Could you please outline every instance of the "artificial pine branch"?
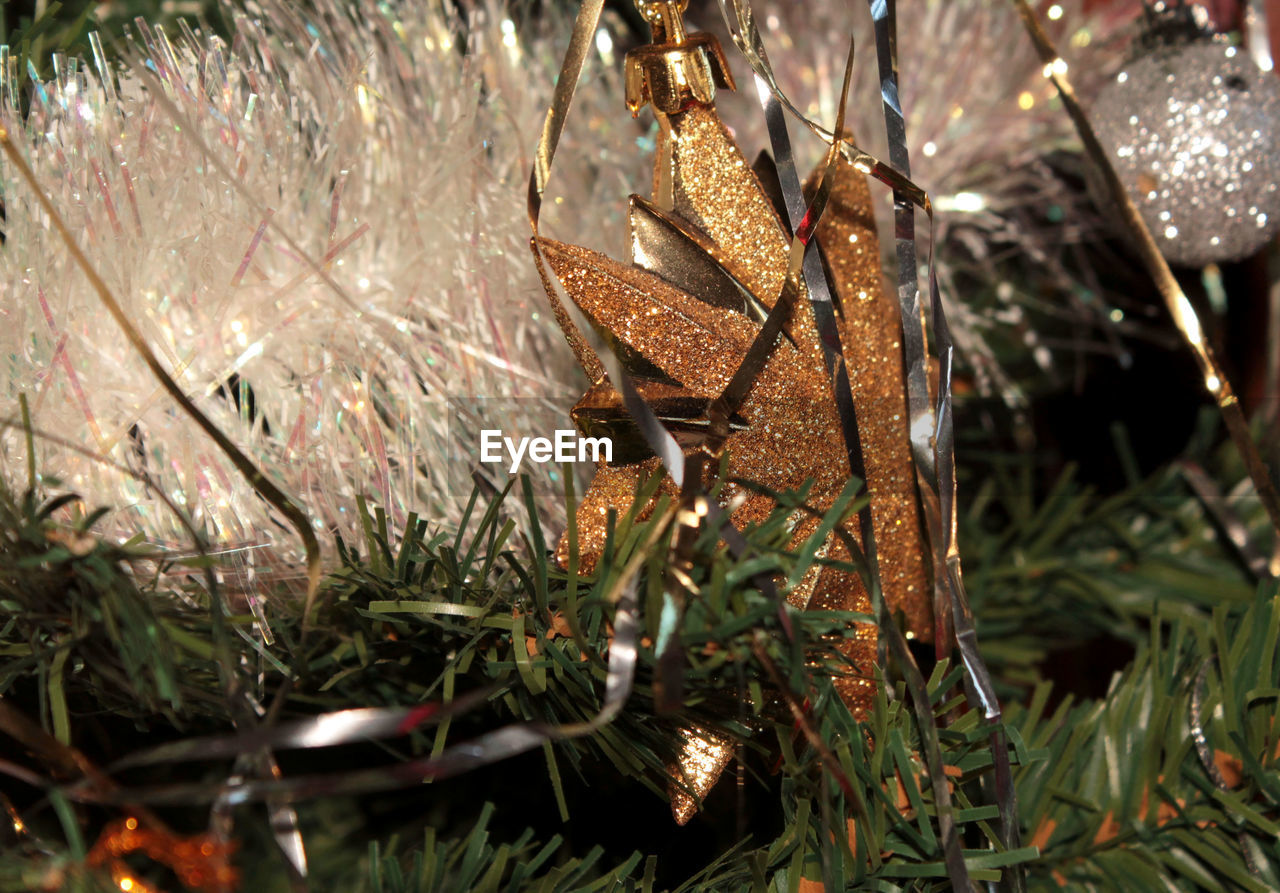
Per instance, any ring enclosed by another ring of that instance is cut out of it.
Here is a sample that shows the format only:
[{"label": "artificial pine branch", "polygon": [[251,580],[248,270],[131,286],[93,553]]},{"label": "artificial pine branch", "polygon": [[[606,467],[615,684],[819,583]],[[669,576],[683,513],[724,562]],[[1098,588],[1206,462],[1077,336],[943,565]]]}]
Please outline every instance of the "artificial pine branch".
[{"label": "artificial pine branch", "polygon": [[[655,714],[651,688],[659,604],[648,604],[636,690],[620,717],[600,735],[556,744],[522,764],[526,773],[541,762],[548,795],[540,814],[505,815],[501,788],[485,788],[493,807],[451,803],[430,840],[406,846],[419,832],[354,825],[338,836],[310,835],[318,872],[327,863],[355,889],[461,889],[452,878],[478,876],[514,889],[604,889],[626,877],[644,890],[654,853],[577,851],[550,833],[522,834],[512,823],[554,828],[561,812],[581,813],[581,787],[627,776],[661,796],[677,727],[692,721],[741,739],[754,777],[764,754],[780,754],[782,829],[772,839],[744,840],[683,883],[687,890],[735,890],[777,882],[785,890],[815,884],[823,862],[853,889],[946,889],[946,877],[915,716],[892,667],[870,719],[859,728],[832,690],[829,675],[845,671],[831,642],[851,617],[792,612],[801,647],[786,643],[775,607],[747,582],[754,573],[788,574],[810,556],[788,554],[785,509],[748,534],[755,559],[738,565],[709,536],[698,544],[698,597],[684,615],[686,708],[675,717]],[[973,877],[992,881],[1015,864],[1027,870],[1033,889],[1057,889],[1062,879],[1104,891],[1121,871],[1170,889],[1225,889],[1220,877],[1251,890],[1240,835],[1264,880],[1278,869],[1271,830],[1277,823],[1275,648],[1280,617],[1273,595],[1228,600],[1210,616],[1199,598],[1206,577],[1231,559],[1202,535],[1207,523],[1176,479],[1160,475],[1121,498],[1095,502],[1093,523],[1058,524],[1052,537],[1037,523],[990,537],[1005,544],[1036,543],[1038,560],[1064,566],[1068,555],[1119,580],[1123,550],[1157,556],[1170,531],[1149,528],[1171,523],[1194,548],[1184,552],[1186,581],[1127,615],[1148,625],[1132,665],[1100,701],[1050,710],[1051,688],[1045,683],[1006,716],[1027,848],[1002,854],[981,783],[991,767],[987,728],[954,697],[959,671],[940,663],[929,681],[932,710],[945,722],[940,739]],[[379,512],[368,512],[364,542],[340,545],[343,566],[329,579],[325,615],[315,638],[303,640],[297,607],[282,598],[271,601],[272,648],[255,639],[254,617],[233,602],[224,621],[234,629],[232,661],[263,676],[247,682],[261,697],[284,691],[280,719],[355,707],[416,704],[497,685],[487,703],[436,731],[349,752],[362,766],[394,764],[512,721],[577,722],[599,711],[611,631],[602,578],[575,580],[571,623],[568,579],[519,543],[546,542],[534,521],[515,521],[511,496],[477,499],[469,531],[439,531],[414,518],[397,534]],[[5,496],[1,576],[14,617],[0,631],[0,682],[9,704],[25,708],[104,767],[147,742],[137,736],[103,740],[101,730],[133,726],[165,739],[229,731],[232,709],[219,688],[208,594],[156,592],[133,545],[125,550],[94,538],[89,515],[71,521],[72,502]],[[21,805],[42,845],[20,838],[0,871],[0,889],[76,865],[59,825],[38,798]],[[807,679],[817,732],[853,789],[847,796],[758,680],[768,679],[756,650],[762,633],[766,656],[785,678]],[[1233,786],[1216,791],[1188,738],[1189,704],[1197,668],[1216,654],[1227,675],[1210,674],[1206,733]],[[259,812],[242,817],[245,865],[269,878],[273,861]],[[644,523],[627,514],[616,522],[610,568],[627,561],[644,538]],[[166,768],[166,778],[220,783],[226,763]],[[376,843],[357,878],[331,858],[361,840]],[[992,607],[1018,587],[986,566],[986,583],[973,587]],[[522,878],[513,874],[518,854],[546,851],[548,871]],[[335,767],[324,754],[303,753],[284,767]],[[380,801],[350,798],[302,807],[304,820],[345,803]],[[83,811],[71,814],[90,841],[103,819]],[[30,595],[49,591],[55,580],[59,609],[40,611]],[[56,677],[67,712],[55,719],[49,685]],[[1053,598],[1070,598],[1051,575],[1040,583]],[[500,764],[473,772],[472,784],[505,772]],[[446,793],[427,785],[416,796],[425,804]],[[1073,500],[1065,484],[1046,504]],[[141,779],[124,772],[118,780],[125,788]],[[1099,606],[1114,591],[1098,583]],[[1013,636],[986,634],[997,648]],[[1046,641],[1023,634],[1020,648]],[[1158,593],[1158,573],[1143,585]],[[997,553],[978,540],[979,555]]]}]

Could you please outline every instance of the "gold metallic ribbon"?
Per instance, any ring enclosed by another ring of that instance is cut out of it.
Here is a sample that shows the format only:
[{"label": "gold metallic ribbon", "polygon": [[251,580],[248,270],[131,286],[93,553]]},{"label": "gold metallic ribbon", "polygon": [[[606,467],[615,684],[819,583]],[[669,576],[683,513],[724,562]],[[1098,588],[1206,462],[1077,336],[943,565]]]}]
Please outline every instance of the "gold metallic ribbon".
[{"label": "gold metallic ribbon", "polygon": [[[542,201],[551,172],[556,150],[563,131],[587,54],[593,42],[604,0],[583,0],[576,18],[571,38],[556,85],[551,105],[548,109],[537,148],[529,183],[527,202],[528,216],[534,237],[533,244],[536,264],[545,282],[557,282],[537,242]],[[552,307],[553,313],[578,361],[593,384],[599,384],[605,377],[605,369],[598,355],[589,347],[582,330],[569,315],[564,297],[558,290]]]}]

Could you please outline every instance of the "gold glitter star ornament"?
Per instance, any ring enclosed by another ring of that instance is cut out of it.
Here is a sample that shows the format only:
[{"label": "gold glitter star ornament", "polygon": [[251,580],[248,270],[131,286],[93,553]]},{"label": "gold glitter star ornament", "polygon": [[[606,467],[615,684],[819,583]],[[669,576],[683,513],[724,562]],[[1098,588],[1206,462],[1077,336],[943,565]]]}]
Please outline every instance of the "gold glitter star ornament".
[{"label": "gold glitter star ornament", "polygon": [[[633,114],[651,104],[660,126],[652,200],[631,196],[631,264],[624,264],[589,249],[537,237],[534,244],[567,294],[614,351],[642,397],[686,451],[700,448],[709,426],[708,405],[726,390],[779,296],[788,270],[790,234],[763,185],[714,111],[715,87],[732,88],[732,78],[714,37],[685,33],[680,18],[684,2],[639,2],[655,41],[627,55],[627,104]],[[861,173],[841,161],[827,212],[818,229],[838,310],[838,329],[852,387],[883,589],[890,608],[904,616],[909,633],[932,638],[930,597],[909,445],[898,314],[881,290],[878,246],[867,185]],[[737,528],[764,520],[775,506],[770,498],[733,482],[745,479],[777,492],[810,486],[810,505],[821,513],[832,506],[849,480],[851,468],[813,313],[802,293],[768,358],[729,423],[725,446],[729,480],[719,496]],[[582,363],[593,385],[571,412],[578,429],[590,436],[611,436],[615,445],[612,463],[602,463],[578,510],[579,568],[592,572],[603,551],[608,510],[627,511],[644,476],[661,471],[598,361]],[[693,728],[684,732],[676,777],[683,777],[695,796],[678,787],[672,790],[673,812],[681,824],[689,819],[733,754],[729,743]],[[871,613],[870,601],[858,574],[818,565],[786,597],[796,608]],[[865,715],[874,694],[876,627],[865,623],[841,648],[855,670],[836,684],[854,715]],[[545,271],[545,288],[576,353],[584,355]],[[822,549],[830,559],[848,558],[841,539],[833,534]],[[817,518],[799,521],[792,542],[800,544],[818,527]],[[568,540],[560,541],[557,558],[567,566]],[[844,532],[859,540],[856,518],[848,520]],[[771,175],[771,163],[765,158],[756,167]],[[665,477],[661,487],[675,494],[675,484]]]}]

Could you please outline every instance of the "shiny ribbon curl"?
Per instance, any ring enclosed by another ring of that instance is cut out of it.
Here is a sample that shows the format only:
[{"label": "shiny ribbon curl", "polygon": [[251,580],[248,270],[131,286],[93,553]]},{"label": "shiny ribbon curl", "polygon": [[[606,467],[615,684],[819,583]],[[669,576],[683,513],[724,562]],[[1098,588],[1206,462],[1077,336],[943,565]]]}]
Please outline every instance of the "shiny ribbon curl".
[{"label": "shiny ribbon curl", "polygon": [[[631,693],[637,659],[638,632],[636,582],[647,552],[669,526],[674,510],[655,519],[643,544],[604,594],[605,600],[615,605],[614,638],[610,646],[604,702],[598,714],[588,721],[557,726],[538,723],[514,723],[452,746],[437,756],[349,772],[282,777],[272,772],[265,778],[234,778],[223,782],[141,786],[119,791],[77,784],[63,790],[69,797],[83,802],[169,804],[214,801],[227,808],[261,799],[284,805],[315,797],[389,790],[450,777],[538,748],[546,742],[592,734],[614,719]],[[327,714],[240,735],[222,736],[164,745],[121,760],[114,769],[260,753],[265,748],[313,748],[402,735],[472,708],[496,693],[488,687],[441,704],[426,704],[408,708],[364,708]]]},{"label": "shiny ribbon curl", "polygon": [[[929,486],[921,488],[933,546],[935,569],[941,559],[945,572],[945,584],[935,580],[937,606],[943,609],[938,622],[940,634],[953,633],[965,669],[969,701],[981,703],[991,730],[988,740],[992,754],[995,799],[1000,813],[1000,840],[1008,852],[1020,846],[1020,829],[1002,713],[989,672],[979,652],[975,622],[964,587],[957,536],[958,518],[952,395],[954,345],[938,285],[933,252],[936,244],[934,214],[926,194],[922,203],[903,185],[894,185],[896,247],[899,265],[899,300],[908,365],[908,394],[913,451],[924,460],[922,477]],[[896,49],[896,0],[868,0],[875,30],[882,99],[891,162],[909,181],[910,163],[898,86],[899,82]],[[918,411],[929,405],[925,360],[913,352],[928,350],[923,315],[919,310],[913,204],[918,204],[929,217],[929,287],[933,329],[940,364],[931,452],[927,449],[923,421],[929,415]],[[1009,888],[1017,893],[1026,890],[1025,874],[1015,867],[1005,876]],[[918,327],[907,323],[919,319]],[[931,504],[936,493],[938,505]]]},{"label": "shiny ribbon curl", "polygon": [[205,736],[170,742],[127,756],[109,767],[112,772],[159,764],[240,757],[267,747],[282,750],[326,747],[356,742],[402,736],[419,728],[433,725],[471,709],[498,693],[499,686],[488,687],[456,697],[446,704],[434,702],[410,707],[348,709],[252,730],[236,735]]},{"label": "shiny ribbon curl", "polygon": [[[814,235],[834,185],[834,171],[838,148],[833,141],[828,150],[820,182],[811,202],[805,203],[781,108],[757,74],[756,85],[765,116],[792,237],[789,254],[789,267],[782,291],[740,365],[719,398],[709,406],[711,429],[719,436],[726,434],[728,417],[739,408],[777,345],[778,335],[792,314],[802,283],[811,301],[827,371],[833,382],[833,390],[851,474],[864,476],[853,396],[834,313],[834,305]],[[843,132],[854,61],[854,48],[851,42],[846,62],[835,132]]]}]

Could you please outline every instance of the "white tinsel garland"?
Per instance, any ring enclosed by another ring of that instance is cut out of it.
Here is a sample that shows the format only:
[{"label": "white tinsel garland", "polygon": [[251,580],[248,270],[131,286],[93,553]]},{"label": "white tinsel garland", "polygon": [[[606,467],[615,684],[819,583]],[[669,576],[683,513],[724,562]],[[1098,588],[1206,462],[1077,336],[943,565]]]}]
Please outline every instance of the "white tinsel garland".
[{"label": "white tinsel garland", "polygon": [[[385,510],[394,529],[413,511],[432,522],[457,522],[471,488],[470,465],[458,455],[479,433],[470,412],[479,404],[498,414],[565,411],[579,383],[533,270],[523,209],[529,169],[569,22],[515,23],[499,4],[386,3],[323,3],[308,17],[275,2],[235,13],[232,44],[188,33],[172,38],[139,22],[133,68],[87,70],[57,59],[58,79],[36,86],[25,123],[11,101],[3,119],[12,132],[27,133],[30,163],[93,262],[181,387],[310,515],[317,529],[359,540],[358,495]],[[18,393],[28,394],[36,428],[84,446],[89,456],[42,438],[38,466],[97,505],[113,505],[112,531],[178,546],[186,545],[181,526],[141,483],[94,458],[95,453],[149,474],[249,575],[292,567],[298,544],[213,445],[172,403],[107,314],[15,171],[3,167],[7,242],[1,253],[0,351],[6,358],[3,416],[16,416]],[[624,114],[612,63],[580,97],[561,162],[573,175],[556,183],[582,211],[550,216],[552,232],[621,244],[622,169],[640,169],[631,155],[639,128]],[[26,474],[20,432],[9,429],[2,443],[6,477],[17,484]],[[289,245],[285,235],[320,263],[337,287],[326,283]],[[542,504],[553,514],[561,503],[544,474]],[[16,98],[11,73],[0,95]]]}]

